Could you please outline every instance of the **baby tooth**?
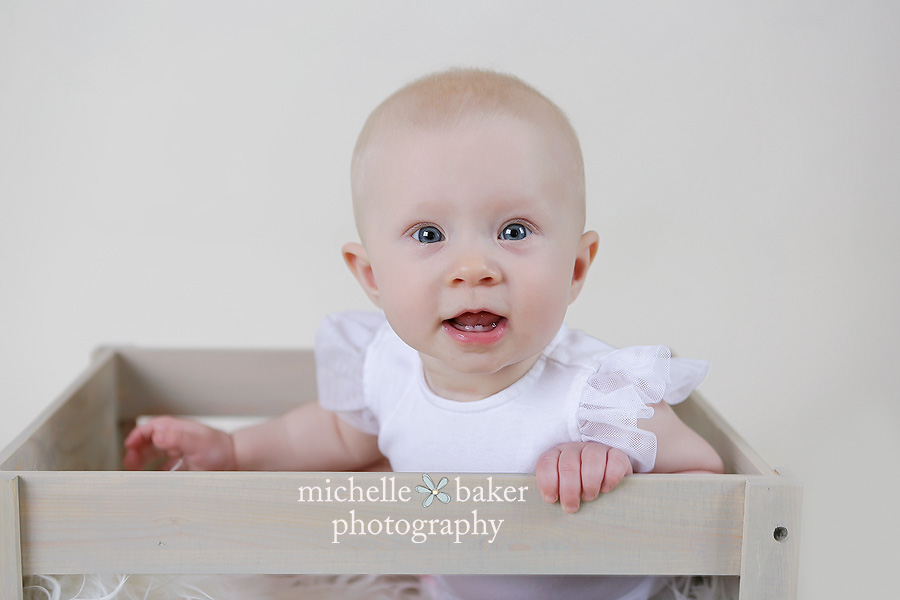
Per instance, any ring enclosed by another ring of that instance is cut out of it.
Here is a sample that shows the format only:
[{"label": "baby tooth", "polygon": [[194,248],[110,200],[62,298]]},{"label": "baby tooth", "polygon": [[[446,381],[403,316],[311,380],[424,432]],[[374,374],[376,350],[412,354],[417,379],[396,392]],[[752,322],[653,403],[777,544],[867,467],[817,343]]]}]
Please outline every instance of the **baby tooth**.
[{"label": "baby tooth", "polygon": [[[473,325],[466,324],[462,326],[465,331],[469,331],[480,332],[488,330],[488,326],[479,324]],[[495,322],[490,323],[490,328],[492,329],[497,327],[497,323]]]}]

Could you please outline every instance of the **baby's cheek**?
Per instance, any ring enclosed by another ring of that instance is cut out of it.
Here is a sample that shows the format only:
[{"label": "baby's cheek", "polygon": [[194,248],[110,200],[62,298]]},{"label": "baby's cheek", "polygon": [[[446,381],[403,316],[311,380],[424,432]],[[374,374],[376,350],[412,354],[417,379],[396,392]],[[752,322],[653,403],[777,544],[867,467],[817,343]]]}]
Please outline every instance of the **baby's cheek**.
[{"label": "baby's cheek", "polygon": [[411,291],[409,294],[394,295],[382,297],[382,308],[392,329],[405,343],[416,349],[421,351],[421,342],[420,338],[432,329],[437,319],[437,309],[434,302]]},{"label": "baby's cheek", "polygon": [[564,316],[569,298],[569,286],[571,279],[562,275],[562,270],[558,266],[556,272],[548,272],[548,269],[536,269],[531,273],[523,277],[522,289],[517,293],[518,301],[522,307],[535,314],[542,314],[549,318]]}]

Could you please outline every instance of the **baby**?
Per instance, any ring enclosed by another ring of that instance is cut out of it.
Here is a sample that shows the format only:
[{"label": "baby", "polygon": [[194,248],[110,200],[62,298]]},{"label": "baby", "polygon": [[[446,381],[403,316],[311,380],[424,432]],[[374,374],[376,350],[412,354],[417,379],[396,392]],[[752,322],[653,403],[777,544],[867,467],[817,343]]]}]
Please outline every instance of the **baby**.
[{"label": "baby", "polygon": [[[600,243],[597,233],[585,230],[585,189],[581,148],[571,125],[558,107],[519,79],[491,72],[458,69],[426,77],[399,90],[374,110],[359,136],[352,160],[352,199],[360,242],[343,246],[344,260],[380,313],[343,313],[326,318],[316,339],[319,402],[303,405],[276,419],[229,434],[189,421],[160,416],[133,430],[126,440],[125,466],[134,470],[161,458],[200,470],[359,470],[376,468],[386,460],[394,470],[408,472],[535,472],[543,498],[568,512],[612,489],[630,472],[723,472],[722,462],[714,450],[676,416],[669,405],[682,401],[705,376],[707,363],[671,358],[665,346],[643,346],[618,350],[562,324],[569,304],[578,296]],[[447,577],[454,594],[488,597],[559,596],[645,598],[659,588],[654,578]]]}]

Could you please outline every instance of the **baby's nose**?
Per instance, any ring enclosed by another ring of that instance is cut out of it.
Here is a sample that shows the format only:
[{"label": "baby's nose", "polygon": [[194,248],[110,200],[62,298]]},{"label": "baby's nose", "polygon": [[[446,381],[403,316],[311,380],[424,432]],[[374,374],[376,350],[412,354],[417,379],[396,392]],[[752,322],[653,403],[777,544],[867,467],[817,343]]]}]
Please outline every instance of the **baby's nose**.
[{"label": "baby's nose", "polygon": [[451,274],[450,284],[454,286],[461,285],[492,285],[501,282],[501,273],[498,265],[483,253],[475,252],[468,252],[459,257]]}]

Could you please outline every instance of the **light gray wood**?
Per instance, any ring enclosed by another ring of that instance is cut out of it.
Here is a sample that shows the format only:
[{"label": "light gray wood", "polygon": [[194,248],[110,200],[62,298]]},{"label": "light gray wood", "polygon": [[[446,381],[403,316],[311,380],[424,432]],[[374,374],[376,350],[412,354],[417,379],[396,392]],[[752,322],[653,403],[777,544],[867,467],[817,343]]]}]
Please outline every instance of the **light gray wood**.
[{"label": "light gray wood", "polygon": [[726,472],[759,475],[773,475],[774,471],[766,462],[710,405],[701,394],[695,392],[684,402],[673,407],[675,411],[684,422],[708,441],[721,456],[725,464]]},{"label": "light gray wood", "polygon": [[120,461],[120,449],[117,425],[115,388],[116,362],[113,352],[104,352],[44,411],[12,442],[0,452],[0,471],[29,470],[102,470],[118,468]]},{"label": "light gray wood", "polygon": [[[691,475],[639,475],[627,478],[616,491],[587,504],[574,516],[540,499],[533,476],[491,475],[494,486],[528,487],[523,502],[461,502],[454,475],[431,473],[436,478],[447,475],[452,502],[424,507],[415,486],[423,484],[421,474],[363,473],[130,473],[94,472],[72,473],[37,472],[22,474],[22,552],[24,573],[380,573],[484,573],[739,574],[745,479],[739,476]],[[350,510],[365,525],[374,520],[472,520],[475,509],[480,519],[504,520],[493,544],[487,536],[463,536],[457,545],[453,537],[434,536],[422,545],[411,542],[411,535],[344,535],[334,544],[334,521],[352,521]],[[409,502],[299,502],[301,486],[346,485],[350,476],[360,488],[382,487],[381,477],[390,477],[413,490]],[[486,485],[488,475],[460,475],[467,488]]]},{"label": "light gray wood", "polygon": [[740,586],[740,600],[794,600],[797,595],[797,581],[799,561],[800,521],[802,490],[798,483],[785,477],[748,479],[746,487]]},{"label": "light gray wood", "polygon": [[116,348],[120,361],[119,386],[120,416],[124,419],[132,419],[138,416],[159,414],[182,415],[280,415],[301,403],[316,399],[316,384],[313,354],[311,350],[221,350]]},{"label": "light gray wood", "polygon": [[23,595],[22,582],[22,572],[18,493],[18,477],[14,477],[0,479],[0,598],[14,600],[22,600]]}]

